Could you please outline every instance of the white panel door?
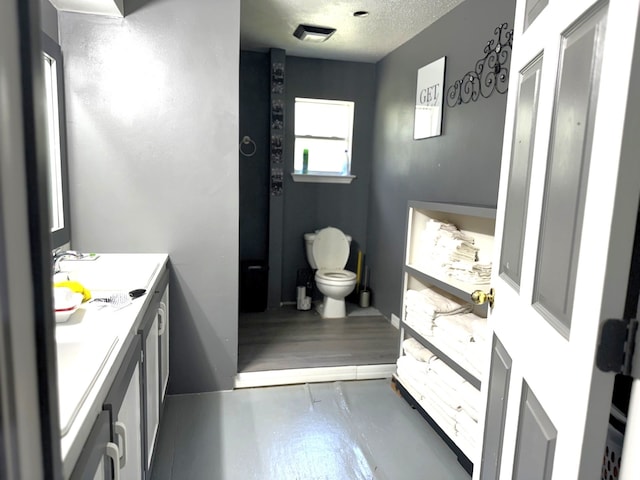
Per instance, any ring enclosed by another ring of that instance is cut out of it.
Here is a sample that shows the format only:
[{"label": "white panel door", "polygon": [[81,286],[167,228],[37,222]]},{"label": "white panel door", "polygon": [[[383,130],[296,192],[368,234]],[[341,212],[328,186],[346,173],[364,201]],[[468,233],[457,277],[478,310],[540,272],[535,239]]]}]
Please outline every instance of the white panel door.
[{"label": "white panel door", "polygon": [[482,382],[487,406],[487,418],[481,458],[475,460],[474,478],[600,479],[614,376],[600,371],[594,365],[600,324],[608,318],[622,318],[640,189],[637,131],[629,124],[638,110],[631,83],[634,50],[639,46],[636,37],[639,0],[548,0],[517,0],[496,227],[496,247],[492,282],[496,299],[488,321],[494,334],[492,367]]}]

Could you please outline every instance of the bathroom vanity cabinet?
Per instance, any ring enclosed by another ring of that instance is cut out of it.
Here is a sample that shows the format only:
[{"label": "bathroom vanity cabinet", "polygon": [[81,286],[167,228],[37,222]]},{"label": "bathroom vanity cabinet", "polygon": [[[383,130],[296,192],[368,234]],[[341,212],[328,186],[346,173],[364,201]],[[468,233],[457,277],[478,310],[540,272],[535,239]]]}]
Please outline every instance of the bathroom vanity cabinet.
[{"label": "bathroom vanity cabinet", "polygon": [[[432,229],[428,232],[430,220],[455,225],[462,234],[472,240],[477,250],[478,266],[490,263],[492,259],[496,209],[472,206],[411,201],[408,205],[402,291],[400,356],[398,360],[398,369],[393,381],[406,400],[419,410],[423,416],[451,447],[467,470],[471,470],[476,447],[480,444],[480,432],[466,414],[471,410],[477,424],[480,406],[480,387],[483,369],[488,367],[489,348],[486,329],[487,305],[472,305],[471,294],[476,290],[489,290],[486,276],[478,281],[484,284],[471,283],[441,266],[439,260],[433,261]],[[472,311],[450,316],[421,314],[413,299],[423,299],[424,292],[455,303]],[[428,362],[414,363],[415,358],[404,359],[408,339],[414,339],[412,346],[428,357]]]},{"label": "bathroom vanity cabinet", "polygon": [[[114,479],[141,480],[149,477],[169,373],[168,354],[168,294],[169,274],[166,255],[156,256],[160,261],[153,270],[141,273],[138,278],[148,278],[147,291],[146,295],[120,310],[104,313],[99,316],[85,314],[79,325],[71,328],[85,328],[84,332],[98,325],[113,325],[113,334],[118,336],[118,343],[105,361],[105,366],[91,388],[69,430],[62,438],[63,470],[64,478],[79,479]],[[90,434],[84,434],[90,428]]]}]

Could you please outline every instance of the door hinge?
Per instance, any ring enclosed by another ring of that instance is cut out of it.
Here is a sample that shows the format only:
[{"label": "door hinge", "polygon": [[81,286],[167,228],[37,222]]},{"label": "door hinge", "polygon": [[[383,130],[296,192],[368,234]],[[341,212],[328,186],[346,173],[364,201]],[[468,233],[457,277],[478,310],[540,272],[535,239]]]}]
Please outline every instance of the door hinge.
[{"label": "door hinge", "polygon": [[596,356],[596,365],[601,371],[619,373],[626,375],[631,375],[633,366],[633,358],[635,347],[636,334],[638,329],[638,320],[634,318],[629,320],[613,319],[606,320],[602,325],[599,343]]}]

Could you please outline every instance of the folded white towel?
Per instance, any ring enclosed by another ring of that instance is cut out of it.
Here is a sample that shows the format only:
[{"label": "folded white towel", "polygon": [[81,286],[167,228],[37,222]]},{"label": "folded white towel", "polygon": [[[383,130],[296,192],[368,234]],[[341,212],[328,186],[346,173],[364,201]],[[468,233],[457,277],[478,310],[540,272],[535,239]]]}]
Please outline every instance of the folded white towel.
[{"label": "folded white towel", "polygon": [[464,315],[444,316],[438,317],[434,320],[434,324],[440,331],[449,336],[452,341],[460,342],[466,344],[472,341],[473,337],[473,330],[469,315],[471,314],[462,314]]},{"label": "folded white towel", "polygon": [[459,393],[460,397],[466,399],[470,403],[474,405],[478,405],[481,399],[481,392],[477,389],[470,383],[465,381],[458,385],[457,392]]},{"label": "folded white towel", "polygon": [[456,391],[440,379],[437,374],[430,372],[427,376],[427,382],[425,386],[429,391],[433,398],[437,398],[438,402],[444,406],[442,407],[452,411],[459,411],[462,407],[461,403],[459,400],[459,396]]},{"label": "folded white towel", "polygon": [[489,358],[490,352],[488,343],[482,342],[471,342],[463,353],[463,363],[471,365],[470,372],[474,374],[476,377],[480,378],[486,368],[489,368]]},{"label": "folded white towel", "polygon": [[444,312],[454,310],[462,306],[458,299],[444,292],[438,292],[432,288],[428,288],[420,291],[419,293],[427,304],[433,307],[437,311]]},{"label": "folded white towel", "polygon": [[489,354],[488,345],[486,342],[471,341],[468,346],[464,352],[464,357],[479,367],[483,366],[484,362],[486,361]]},{"label": "folded white towel", "polygon": [[459,410],[456,414],[456,432],[465,434],[472,438],[476,438],[478,433],[478,425],[477,421],[470,416],[467,412],[463,410]]},{"label": "folded white towel", "polygon": [[455,419],[457,414],[459,410],[450,406],[445,403],[438,397],[433,394],[433,392],[429,392],[431,393],[423,394],[423,400],[427,402],[431,405],[430,412],[437,411],[440,418],[446,419],[447,424],[451,426],[455,430],[456,421]]},{"label": "folded white towel", "polygon": [[457,255],[449,265],[447,271],[449,276],[463,282],[474,284],[485,284],[490,282],[491,276],[491,265],[477,263],[475,258],[471,258],[468,256]]},{"label": "folded white towel", "polygon": [[437,326],[434,326],[431,330],[431,335],[433,338],[429,340],[444,353],[453,359],[459,362],[465,357],[464,352],[467,345],[464,343],[457,340]]},{"label": "folded white towel", "polygon": [[421,379],[416,377],[413,372],[408,369],[403,365],[399,364],[397,368],[397,374],[405,383],[409,383],[412,388],[422,396],[422,390],[424,390],[424,384]]},{"label": "folded white towel", "polygon": [[440,403],[429,395],[421,395],[421,403],[427,412],[432,418],[435,421],[444,429],[448,432],[455,433],[455,427],[456,423],[455,418],[455,412],[453,417],[443,410]]},{"label": "folded white towel", "polygon": [[486,318],[476,317],[471,321],[471,326],[474,338],[478,342],[482,341],[485,342],[489,339],[490,335],[489,329]]},{"label": "folded white towel", "polygon": [[405,318],[405,324],[414,330],[420,335],[425,337],[429,337],[433,336],[433,322],[426,323],[422,317],[417,318],[411,314],[407,314]]},{"label": "folded white towel", "polygon": [[432,309],[421,308],[415,305],[411,305],[407,304],[405,310],[407,314],[411,314],[416,317],[421,317],[422,321],[431,323],[435,317],[435,311]]},{"label": "folded white towel", "polygon": [[458,398],[460,402],[461,408],[463,410],[472,418],[477,422],[479,417],[478,413],[481,400],[481,392],[466,381],[457,388]]},{"label": "folded white towel", "polygon": [[439,379],[449,386],[455,390],[466,380],[462,377],[441,360],[430,362],[431,372],[437,374]]},{"label": "folded white towel", "polygon": [[403,355],[397,359],[396,363],[398,367],[404,368],[421,381],[426,381],[426,377],[429,372],[430,368],[430,364],[426,362],[422,362],[415,359],[409,355]]},{"label": "folded white towel", "polygon": [[477,421],[479,420],[479,416],[478,409],[477,405],[473,405],[469,403],[468,402],[465,398],[461,397],[460,398],[460,402],[461,410],[463,410],[472,418]]},{"label": "folded white towel", "polygon": [[403,341],[402,344],[403,351],[408,355],[419,361],[423,362],[428,363],[437,358],[436,355],[426,348],[415,339],[410,338]]},{"label": "folded white towel", "polygon": [[[431,364],[424,362],[420,362],[409,356],[403,356],[397,359],[397,371],[405,377],[410,379],[413,385],[421,394],[429,397],[440,406],[441,410],[449,416],[452,417],[462,408],[459,400],[459,396],[455,389],[445,382],[435,372],[430,372]],[[442,362],[437,359],[431,363]]]},{"label": "folded white towel", "polygon": [[476,439],[464,433],[456,433],[456,442],[464,452],[473,452],[476,448],[478,444]]},{"label": "folded white towel", "polygon": [[453,408],[446,404],[442,400],[430,386],[422,382],[420,378],[416,378],[411,370],[406,369],[402,364],[398,368],[397,373],[402,383],[412,388],[419,396],[417,399],[421,404],[426,405],[427,412],[440,424],[445,423],[451,431],[455,432],[455,426],[456,422],[455,417],[460,408]]}]

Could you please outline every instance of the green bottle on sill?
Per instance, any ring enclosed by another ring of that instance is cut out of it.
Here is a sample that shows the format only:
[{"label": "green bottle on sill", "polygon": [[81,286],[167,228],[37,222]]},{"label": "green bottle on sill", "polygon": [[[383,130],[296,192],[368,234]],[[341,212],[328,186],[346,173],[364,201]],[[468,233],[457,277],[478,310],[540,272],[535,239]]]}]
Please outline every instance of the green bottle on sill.
[{"label": "green bottle on sill", "polygon": [[308,172],[308,165],[309,153],[308,149],[304,149],[303,152],[303,158],[302,173],[305,174]]}]

